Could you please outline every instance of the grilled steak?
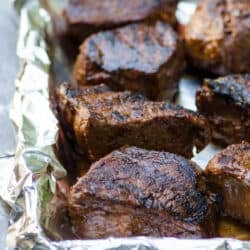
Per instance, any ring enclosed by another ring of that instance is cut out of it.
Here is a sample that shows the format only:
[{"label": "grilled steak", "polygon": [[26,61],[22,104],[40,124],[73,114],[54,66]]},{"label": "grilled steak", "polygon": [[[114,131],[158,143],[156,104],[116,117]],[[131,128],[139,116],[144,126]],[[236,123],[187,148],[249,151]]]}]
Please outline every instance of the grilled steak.
[{"label": "grilled steak", "polygon": [[193,163],[179,156],[170,153],[154,151],[150,151],[133,147],[124,149],[116,150],[92,165],[89,171],[85,176],[81,177],[78,181],[71,189],[69,197],[69,211],[75,234],[80,238],[89,238],[94,239],[112,236],[121,237],[136,236],[140,235],[149,236],[171,236],[181,238],[200,238],[213,236],[215,232],[213,212],[213,195],[207,193],[205,183],[201,173],[197,166]]},{"label": "grilled steak", "polygon": [[163,150],[179,154],[187,157],[191,157],[193,147],[196,146],[199,151],[210,141],[210,132],[205,118],[204,117],[175,105],[164,102],[154,102],[148,101],[140,95],[132,94],[128,91],[122,92],[109,92],[86,95],[81,95],[73,99],[65,85],[62,85],[57,93],[58,98],[60,118],[65,128],[74,136],[77,148],[86,153],[90,160],[94,161],[104,156],[114,150],[122,146],[127,145],[143,147],[148,149]]},{"label": "grilled steak", "polygon": [[239,143],[243,140],[250,142],[250,74],[246,74],[244,75],[231,75],[213,80],[205,80],[202,88],[197,93],[196,102],[199,111],[206,116],[211,124],[213,137],[217,142],[225,144]]},{"label": "grilled steak", "polygon": [[92,86],[76,87],[63,82],[57,90],[57,100],[61,125],[62,125],[64,132],[67,136],[69,138],[74,140],[74,124],[76,119],[76,122],[80,122],[79,119],[83,119],[86,117],[78,117],[78,111],[81,106],[88,107],[93,110],[104,105],[112,109],[112,105],[118,104],[122,104],[125,102],[132,102],[146,100],[148,99],[142,95],[138,93],[132,93],[128,91],[120,92],[113,92],[109,87],[104,84],[96,85]]},{"label": "grilled steak", "polygon": [[186,51],[190,59],[190,63],[197,67],[216,74],[223,75],[234,73],[248,73],[250,68],[250,20],[250,0],[201,0],[189,23],[184,31],[185,42],[186,46]]},{"label": "grilled steak", "polygon": [[74,79],[81,85],[106,83],[115,90],[124,90],[139,91],[151,99],[172,99],[177,92],[179,79],[184,67],[184,62],[182,48],[177,36],[173,29],[168,25],[158,21],[156,24],[149,25],[145,24],[133,24],[117,29],[98,33],[91,36],[81,45],[80,50],[74,69]]},{"label": "grilled steak", "polygon": [[175,24],[176,20],[175,15],[176,6],[178,1],[176,0],[100,0],[68,0],[68,4],[64,11],[64,16],[66,20],[66,33],[73,37],[77,41],[81,42],[90,35],[99,31],[115,28],[134,22],[143,21],[155,22],[156,20],[160,20]]},{"label": "grilled steak", "polygon": [[208,164],[206,168],[206,173],[211,189],[219,193],[223,196],[222,211],[223,215],[230,216],[241,221],[242,223],[250,225],[250,144],[246,143],[232,145],[228,147],[213,158]]}]

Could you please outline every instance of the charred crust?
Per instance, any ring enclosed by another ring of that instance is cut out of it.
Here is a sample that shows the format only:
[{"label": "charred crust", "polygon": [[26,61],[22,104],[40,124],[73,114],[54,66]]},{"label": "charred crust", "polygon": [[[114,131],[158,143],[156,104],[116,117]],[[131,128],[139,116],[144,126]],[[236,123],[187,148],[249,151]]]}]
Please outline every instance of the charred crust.
[{"label": "charred crust", "polygon": [[[157,235],[170,235],[178,237],[185,237],[185,235],[197,235],[197,237],[209,237],[215,235],[214,208],[213,194],[207,192],[205,181],[202,172],[193,162],[189,161],[184,158],[167,152],[151,151],[134,147],[125,147],[119,150],[116,150],[92,165],[88,173],[79,179],[77,183],[72,187],[69,199],[70,214],[78,230],[86,229],[83,215],[83,221],[77,219],[77,213],[81,214],[88,213],[93,208],[92,202],[99,203],[99,207],[104,204],[101,214],[105,213],[108,203],[110,208],[118,205],[124,207],[128,212],[126,216],[133,216],[134,211],[141,211],[146,221],[148,216],[153,213],[156,219],[157,224],[154,225],[158,231]],[[159,216],[163,216],[164,220],[173,221],[174,224],[166,231],[161,231],[161,223],[163,222],[158,220]],[[142,218],[136,218],[138,223],[142,223]],[[183,228],[180,230],[175,226]],[[107,216],[107,221],[111,218]],[[147,230],[151,227],[147,225]]]},{"label": "charred crust", "polygon": [[244,75],[231,75],[224,77],[218,78],[214,80],[210,79],[206,79],[204,82],[205,86],[208,86],[213,92],[214,93],[224,98],[226,98],[230,100],[236,105],[243,108],[250,109],[250,74],[246,74]]}]

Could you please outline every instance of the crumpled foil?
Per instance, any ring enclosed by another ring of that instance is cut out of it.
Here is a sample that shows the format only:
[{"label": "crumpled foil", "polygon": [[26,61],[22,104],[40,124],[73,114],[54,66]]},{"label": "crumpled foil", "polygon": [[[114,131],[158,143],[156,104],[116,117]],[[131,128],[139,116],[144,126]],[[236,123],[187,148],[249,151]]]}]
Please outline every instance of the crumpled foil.
[{"label": "crumpled foil", "polygon": [[[139,249],[143,250],[148,249],[203,249],[212,250],[250,249],[250,242],[220,238],[205,240],[184,240],[169,238],[135,237],[131,238],[112,238],[101,240],[89,240],[51,241],[43,231],[40,219],[41,213],[46,214],[47,205],[54,195],[56,187],[56,180],[65,176],[66,172],[57,159],[52,148],[56,141],[58,130],[58,122],[53,113],[50,106],[49,93],[50,74],[52,62],[49,53],[49,49],[46,38],[46,30],[51,24],[50,16],[41,6],[38,0],[17,0],[13,3],[20,14],[20,26],[17,53],[21,62],[21,68],[16,80],[16,88],[11,116],[16,132],[18,143],[15,155],[15,161],[7,166],[14,166],[10,169],[3,166],[1,174],[0,197],[12,208],[6,243],[6,249],[113,249]],[[193,96],[197,85],[193,78],[185,78],[181,81],[179,103],[194,110]],[[219,149],[210,144],[205,150],[192,159],[197,162],[203,167]],[[179,6],[177,17],[186,16],[196,6],[184,1]],[[187,18],[183,18],[183,23],[187,22]]]}]

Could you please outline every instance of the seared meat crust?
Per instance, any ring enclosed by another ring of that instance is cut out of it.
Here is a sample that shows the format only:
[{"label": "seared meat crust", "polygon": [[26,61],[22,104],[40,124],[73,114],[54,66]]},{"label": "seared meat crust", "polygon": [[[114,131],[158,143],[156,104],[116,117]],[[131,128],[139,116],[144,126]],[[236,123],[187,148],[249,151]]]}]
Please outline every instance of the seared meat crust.
[{"label": "seared meat crust", "polygon": [[229,146],[224,150],[215,156],[208,164],[205,171],[211,189],[223,196],[222,210],[222,214],[237,219],[243,223],[250,225],[250,143],[242,143]]},{"label": "seared meat crust", "polygon": [[108,85],[115,90],[124,90],[139,91],[151,99],[173,99],[178,89],[178,83],[182,72],[184,68],[184,61],[182,47],[174,30],[168,25],[158,21],[157,23],[152,25],[142,24],[134,24],[110,31],[100,32],[91,36],[81,45],[79,54],[75,64],[73,76],[76,81],[79,85],[90,85],[104,83]]},{"label": "seared meat crust", "polygon": [[77,183],[72,187],[69,197],[69,210],[75,233],[80,238],[101,238],[111,236],[115,236],[120,237],[142,235],[151,236],[172,236],[180,238],[200,238],[213,236],[215,232],[213,213],[213,195],[207,193],[205,183],[200,169],[193,163],[179,156],[170,153],[144,150],[135,147],[131,147],[114,151],[108,155],[92,165],[88,173],[79,179]]},{"label": "seared meat crust", "polygon": [[190,22],[184,30],[184,34],[186,49],[190,63],[194,66],[219,75],[224,75],[232,73],[249,73],[250,65],[250,23],[249,19],[250,13],[250,0],[203,0],[200,1],[196,10],[192,17]]},{"label": "seared meat crust", "polygon": [[68,138],[75,140],[74,131],[74,123],[76,118],[77,118],[79,107],[83,106],[84,107],[86,106],[93,110],[104,105],[109,106],[107,107],[112,108],[112,105],[118,104],[122,104],[126,102],[134,102],[138,101],[147,100],[147,98],[142,95],[138,93],[133,93],[133,95],[130,91],[118,92],[113,92],[108,86],[104,84],[89,86],[79,87],[75,87],[66,83],[62,83],[56,92],[59,115],[60,121],[63,127],[64,132]]},{"label": "seared meat crust", "polygon": [[243,140],[250,142],[250,74],[243,75],[231,75],[213,80],[208,79],[204,81],[203,87],[197,91],[196,102],[199,112],[206,116],[211,124],[213,137],[217,142],[225,144],[239,143]]},{"label": "seared meat crust", "polygon": [[66,33],[73,37],[80,42],[90,35],[99,31],[115,28],[131,23],[142,21],[155,22],[156,20],[160,20],[174,24],[176,23],[175,13],[177,2],[177,0],[94,0],[68,0],[68,4],[64,11],[64,16],[66,20]]},{"label": "seared meat crust", "polygon": [[196,113],[166,102],[154,102],[148,101],[141,95],[132,94],[128,91],[122,92],[109,92],[86,95],[81,95],[76,98],[67,95],[68,91],[63,84],[57,92],[60,119],[71,136],[76,143],[78,150],[87,153],[88,158],[92,161],[97,160],[115,149],[125,145],[133,145],[150,149],[163,150],[179,154],[188,157],[192,157],[192,152],[194,145],[200,151],[210,141],[210,131],[206,119],[202,116]]}]

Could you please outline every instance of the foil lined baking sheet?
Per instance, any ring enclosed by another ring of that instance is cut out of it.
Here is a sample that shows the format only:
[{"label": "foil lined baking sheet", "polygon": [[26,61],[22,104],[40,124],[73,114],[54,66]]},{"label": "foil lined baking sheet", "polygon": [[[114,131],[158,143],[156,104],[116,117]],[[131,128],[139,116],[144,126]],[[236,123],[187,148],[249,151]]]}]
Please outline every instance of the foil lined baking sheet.
[{"label": "foil lined baking sheet", "polygon": [[[49,95],[49,88],[51,81],[52,58],[50,57],[49,48],[46,37],[47,31],[51,29],[51,19],[48,13],[41,6],[39,0],[17,0],[13,3],[20,14],[20,27],[17,53],[21,62],[21,68],[16,80],[16,88],[11,116],[16,131],[18,143],[14,163],[6,159],[7,165],[12,167],[3,167],[0,176],[0,197],[12,208],[10,224],[7,237],[7,249],[142,249],[209,249],[225,250],[230,249],[250,249],[250,242],[221,238],[205,240],[183,240],[171,238],[155,238],[145,237],[121,238],[112,238],[101,240],[63,240],[59,230],[53,226],[48,205],[54,196],[56,188],[56,180],[64,177],[66,172],[56,157],[53,149],[58,133],[58,122],[51,109]],[[194,93],[200,81],[186,75],[182,80],[180,86],[180,95],[178,101],[181,105],[191,109],[195,109],[194,100]],[[192,159],[204,168],[208,161],[220,149],[211,144],[203,151]],[[195,7],[194,1],[182,1],[179,5],[177,15],[185,24]],[[52,232],[57,241],[51,241],[43,229]]]}]

